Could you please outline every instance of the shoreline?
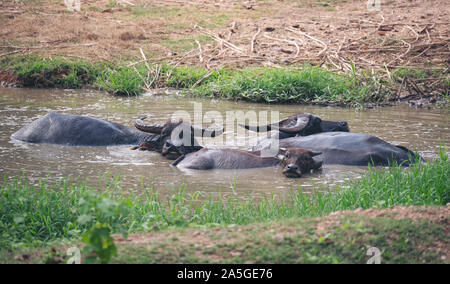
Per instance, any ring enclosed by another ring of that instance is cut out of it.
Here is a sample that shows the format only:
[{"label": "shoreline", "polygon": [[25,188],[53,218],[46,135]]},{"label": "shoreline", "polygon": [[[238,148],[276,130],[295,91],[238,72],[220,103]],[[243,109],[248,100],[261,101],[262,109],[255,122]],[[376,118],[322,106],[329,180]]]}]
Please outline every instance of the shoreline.
[{"label": "shoreline", "polygon": [[[265,67],[253,67],[241,69],[228,69],[210,70],[194,67],[174,67],[165,63],[152,65],[145,62],[129,67],[132,63],[115,66],[109,63],[93,63],[85,61],[68,59],[63,57],[47,58],[36,56],[14,57],[0,59],[0,85],[7,87],[56,88],[78,89],[82,88],[102,90],[116,96],[137,96],[155,89],[174,89],[186,96],[270,104],[301,104],[326,106],[371,108],[394,105],[398,103],[406,103],[414,107],[420,107],[432,105],[447,106],[450,95],[438,92],[446,86],[436,85],[437,90],[423,91],[399,95],[401,88],[410,90],[414,87],[404,87],[405,81],[410,81],[411,70],[398,71],[398,78],[402,85],[383,81],[373,82],[373,78],[355,77],[335,73],[324,68],[307,65],[293,67],[289,65],[282,69]],[[423,72],[415,76],[425,76]],[[153,74],[154,70],[158,70],[158,74]],[[442,84],[450,84],[444,80]],[[415,83],[415,89],[420,90]]]}]

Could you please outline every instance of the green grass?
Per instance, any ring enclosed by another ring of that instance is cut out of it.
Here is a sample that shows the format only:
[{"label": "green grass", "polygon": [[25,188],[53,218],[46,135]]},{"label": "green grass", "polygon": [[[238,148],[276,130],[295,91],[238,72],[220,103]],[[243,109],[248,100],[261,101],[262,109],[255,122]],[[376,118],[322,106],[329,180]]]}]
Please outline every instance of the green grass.
[{"label": "green grass", "polygon": [[448,182],[450,175],[450,164],[447,154],[441,151],[440,158],[427,164],[421,165],[417,164],[408,169],[395,166],[384,172],[379,169],[370,169],[368,174],[362,178],[334,191],[324,192],[317,190],[311,194],[303,193],[300,189],[294,192],[285,200],[270,198],[244,201],[236,198],[227,199],[202,197],[200,193],[188,194],[185,187],[178,188],[165,200],[150,188],[138,195],[124,196],[120,187],[112,186],[100,193],[82,183],[74,183],[62,182],[52,186],[42,181],[39,187],[31,186],[24,177],[16,179],[12,182],[4,182],[0,187],[0,247],[37,245],[56,240],[76,238],[96,223],[110,224],[113,231],[117,233],[156,230],[172,227],[231,225],[273,221],[305,216],[313,217],[322,216],[335,211],[362,208],[384,208],[400,205],[445,205],[450,202],[450,194]]},{"label": "green grass", "polygon": [[[423,69],[403,68],[399,68],[392,73],[392,78],[399,83],[403,82],[405,79],[421,81],[421,80],[434,79],[431,81],[435,86],[441,90],[440,94],[442,98],[448,101],[448,91],[450,88],[450,73],[447,71],[443,72],[442,70],[430,68],[431,69]],[[440,78],[439,82],[436,81]],[[421,87],[424,88],[425,86]]]},{"label": "green grass", "polygon": [[216,80],[195,89],[194,93],[199,96],[216,97],[235,100],[240,99],[254,102],[277,103],[341,103],[364,102],[368,100],[374,88],[359,85],[351,78],[344,75],[337,75],[322,68],[309,66],[305,65],[300,69],[251,68],[238,72],[234,72],[228,75],[220,76]]},{"label": "green grass", "polygon": [[427,220],[393,219],[389,216],[375,219],[353,213],[349,213],[334,220],[325,231],[321,232],[317,229],[322,220],[315,220],[311,218],[296,218],[278,222],[264,223],[228,228],[222,228],[208,231],[195,229],[177,230],[156,234],[159,238],[149,238],[147,242],[136,244],[118,243],[118,255],[112,259],[112,263],[234,263],[238,264],[247,263],[331,263],[335,264],[346,263],[366,263],[371,256],[367,256],[367,251],[371,246],[380,249],[381,263],[446,263],[440,257],[445,254],[434,249],[437,243],[448,244],[445,225],[449,218],[433,222]]},{"label": "green grass", "polygon": [[[205,35],[201,35],[199,36],[191,36],[172,39],[168,38],[162,40],[161,44],[171,50],[179,53],[182,52],[186,52],[193,49],[197,47],[195,40],[197,40],[203,45],[212,42],[212,41],[211,37]],[[167,29],[174,28],[171,26],[167,26]]]},{"label": "green grass", "polygon": [[105,7],[109,8],[113,8],[117,6],[117,2],[114,0],[109,0],[107,6]]},{"label": "green grass", "polygon": [[348,105],[382,101],[387,99],[388,95],[376,96],[374,83],[368,84],[346,75],[339,75],[322,68],[305,65],[298,69],[290,68],[282,69],[270,68],[222,69],[210,71],[202,68],[192,67],[174,67],[167,65],[162,66],[158,77],[155,81],[151,72],[150,75],[144,64],[128,68],[126,64],[118,65],[94,63],[78,60],[72,60],[56,57],[51,59],[32,56],[21,57],[11,56],[0,59],[0,70],[5,71],[17,76],[19,83],[27,87],[55,87],[70,88],[95,87],[117,95],[138,95],[144,93],[144,86],[148,85],[162,87],[182,88],[186,90],[186,94],[199,97],[218,98],[267,103],[325,103],[344,104]]},{"label": "green grass", "polygon": [[171,76],[167,79],[166,84],[168,87],[181,89],[186,88],[192,88],[198,81],[199,83],[197,85],[201,86],[212,82],[216,80],[221,76],[232,73],[232,71],[227,71],[223,70],[219,71],[213,71],[209,74],[208,70],[202,68],[184,67],[179,67],[172,70]]},{"label": "green grass", "polygon": [[[374,247],[380,250],[380,263],[448,263],[446,249],[449,245],[448,234],[450,217],[426,219],[395,218],[397,213],[388,211],[377,217],[348,212],[337,217],[309,218],[293,218],[285,220],[244,225],[223,226],[212,229],[194,228],[173,229],[137,235],[139,242],[133,242],[134,236],[130,236],[126,242],[116,242],[118,253],[112,258],[111,263],[288,263],[367,263],[373,255],[367,255],[369,248]],[[16,248],[12,250],[0,249],[0,263],[64,263],[68,262],[67,248],[81,247],[79,242],[64,241],[41,247],[25,248]],[[443,209],[435,207],[412,207],[404,210],[411,214],[422,214],[437,215]]]},{"label": "green grass", "polygon": [[123,67],[113,68],[108,68],[101,72],[98,77],[95,85],[99,88],[113,94],[123,96],[134,96],[144,92],[143,86],[144,87],[143,81],[147,76],[146,72],[143,68],[143,66],[137,66],[136,71],[130,68]]},{"label": "green grass", "polygon": [[422,69],[402,68],[400,68],[394,71],[392,75],[393,79],[401,80],[406,77],[412,79],[418,79],[435,78],[439,78],[442,72],[441,70],[436,70],[430,69],[428,70]]},{"label": "green grass", "polygon": [[191,26],[194,22],[205,28],[215,28],[224,27],[232,22],[232,20],[238,14],[243,17],[243,12],[238,9],[233,11],[213,12],[203,9],[188,7],[179,8],[181,7],[154,6],[140,6],[128,7],[124,8],[129,12],[124,16],[127,18],[141,19],[140,18],[165,20],[164,24],[168,25],[167,20],[176,25]]},{"label": "green grass", "polygon": [[96,80],[102,67],[91,63],[82,61],[76,61],[58,57],[51,59],[45,59],[35,56],[28,56],[26,57],[10,57],[3,59],[0,63],[0,68],[18,76],[19,80],[24,87],[40,87],[49,88],[53,87],[66,88],[80,88],[84,86],[89,85],[96,81]]},{"label": "green grass", "polygon": [[126,7],[129,12],[131,17],[137,18],[141,17],[154,18],[158,18],[171,19],[178,16],[178,14],[183,13],[183,14],[187,13],[185,12],[180,8],[176,7],[167,8],[169,7],[158,6],[146,7],[139,6],[135,7]]},{"label": "green grass", "polygon": [[[316,67],[308,65],[280,68],[255,67],[240,69],[227,69],[209,70],[197,67],[173,67],[169,65],[151,66],[155,70],[159,70],[157,79],[154,76],[155,72],[149,72],[145,64],[131,66],[124,62],[116,65],[99,63],[94,63],[57,57],[51,59],[34,56],[11,56],[0,59],[0,72],[6,72],[18,78],[18,84],[27,87],[49,87],[72,88],[93,87],[116,95],[129,96],[134,96],[142,94],[147,86],[152,87],[165,87],[183,89],[186,95],[205,98],[218,98],[230,100],[239,100],[262,103],[321,104],[329,104],[353,106],[368,104],[388,102],[396,89],[392,85],[379,79],[374,79],[364,72],[360,74],[337,74],[320,67]],[[404,77],[419,79],[440,76],[434,70],[425,70],[400,69],[392,73],[393,82],[401,83]],[[443,77],[439,86],[442,90],[448,89],[449,81],[447,77]],[[169,44],[193,44],[193,39],[189,38]],[[448,92],[441,94],[442,100],[448,98]],[[200,37],[199,41],[208,41],[207,37]],[[381,88],[384,84],[389,87]]]},{"label": "green grass", "polygon": [[324,7],[325,10],[333,11],[335,6],[340,3],[344,3],[348,1],[346,0],[324,0],[320,1],[314,0],[315,1],[308,0],[294,1],[290,0],[289,2],[294,2],[298,5],[295,6],[299,8],[310,7],[316,7],[316,6],[320,7]]},{"label": "green grass", "polygon": [[223,69],[210,71],[203,69],[188,67],[180,67],[173,70],[165,85],[169,87],[180,88],[187,88],[190,94],[198,97],[217,98],[232,100],[240,100],[263,103],[330,103],[351,105],[367,102],[379,102],[387,99],[388,95],[378,96],[374,85],[367,85],[349,76],[336,74],[319,67],[304,65],[301,69],[251,68],[237,70]]},{"label": "green grass", "polygon": [[89,4],[88,9],[88,10],[93,12],[97,12],[101,11],[101,9],[93,4]]}]

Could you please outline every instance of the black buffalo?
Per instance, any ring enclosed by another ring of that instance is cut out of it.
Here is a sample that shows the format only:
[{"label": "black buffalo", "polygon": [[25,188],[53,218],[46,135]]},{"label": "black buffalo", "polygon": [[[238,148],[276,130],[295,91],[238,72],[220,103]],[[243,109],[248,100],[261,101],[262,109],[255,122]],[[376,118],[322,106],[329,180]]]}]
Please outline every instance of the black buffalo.
[{"label": "black buffalo", "polygon": [[315,161],[313,157],[322,154],[307,150],[296,148],[280,149],[279,153],[277,157],[263,157],[257,152],[250,152],[241,150],[229,149],[210,149],[204,148],[196,152],[181,156],[172,165],[179,168],[199,170],[224,169],[246,169],[253,168],[274,167],[281,166],[283,169],[283,174],[287,177],[295,178],[300,177],[304,174],[311,172],[313,170],[317,170],[322,166],[322,162]]},{"label": "black buffalo", "polygon": [[[278,147],[287,148],[302,148],[323,153],[316,158],[322,160],[324,164],[334,164],[354,166],[365,166],[369,165],[380,166],[387,166],[395,163],[404,166],[408,166],[417,159],[414,153],[405,147],[401,146],[395,146],[377,137],[368,134],[341,132],[327,132],[301,137],[294,137],[278,140],[265,140],[254,148],[255,151],[269,148],[271,143],[279,143]],[[418,156],[418,160],[423,160]]]},{"label": "black buffalo", "polygon": [[320,118],[311,114],[305,113],[299,113],[291,116],[276,123],[259,126],[240,125],[240,126],[252,131],[259,132],[266,132],[274,130],[280,131],[271,137],[276,138],[282,139],[290,137],[299,136],[306,136],[318,133],[327,132],[333,132],[337,131],[344,132],[349,132],[349,127],[347,122],[343,121],[336,122],[323,120]]},{"label": "black buffalo", "polygon": [[169,121],[163,124],[148,124],[143,121],[145,118],[136,119],[135,126],[138,130],[132,129],[119,124],[91,117],[85,116],[66,114],[50,113],[36,120],[20,129],[11,136],[12,139],[33,143],[40,143],[55,144],[73,146],[97,146],[120,145],[141,145],[133,148],[137,148],[161,152],[165,142],[172,137],[173,131],[176,130],[182,135],[189,135],[186,140],[190,142],[183,145],[178,145],[183,153],[187,153],[201,149],[194,136],[206,136],[213,137],[222,133],[224,129],[219,129],[215,130],[193,126],[182,121],[174,122]]}]

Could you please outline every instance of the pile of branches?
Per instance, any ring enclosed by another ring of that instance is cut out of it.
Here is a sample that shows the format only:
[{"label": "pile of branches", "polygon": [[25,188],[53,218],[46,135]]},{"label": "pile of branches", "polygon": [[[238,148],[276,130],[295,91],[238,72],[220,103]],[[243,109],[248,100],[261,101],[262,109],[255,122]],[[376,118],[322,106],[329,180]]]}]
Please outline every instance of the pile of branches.
[{"label": "pile of branches", "polygon": [[[281,67],[289,64],[304,63],[326,67],[330,70],[341,73],[349,73],[359,77],[363,75],[370,77],[392,81],[401,86],[396,92],[398,98],[414,93],[421,96],[430,89],[445,92],[446,85],[440,84],[449,77],[450,52],[450,33],[445,27],[450,23],[438,22],[417,24],[409,23],[386,22],[384,16],[380,22],[362,19],[354,20],[342,18],[342,23],[331,26],[325,28],[316,21],[297,22],[289,26],[284,24],[260,27],[233,22],[227,29],[220,32],[214,32],[197,24],[193,28],[193,32],[211,38],[207,43],[201,44],[199,40],[195,40],[196,47],[183,54],[174,54],[151,61],[167,61],[174,66],[183,65],[201,65],[208,69],[215,69],[230,66],[234,67],[257,66]],[[427,70],[441,70],[441,76],[423,79],[403,78],[393,78],[392,71],[400,68]]]}]

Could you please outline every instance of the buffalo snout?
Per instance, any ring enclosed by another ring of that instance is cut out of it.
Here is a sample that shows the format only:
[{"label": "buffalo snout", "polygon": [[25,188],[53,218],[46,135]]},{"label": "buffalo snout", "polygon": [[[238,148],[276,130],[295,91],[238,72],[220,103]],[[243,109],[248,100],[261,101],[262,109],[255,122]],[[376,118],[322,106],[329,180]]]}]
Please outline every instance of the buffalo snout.
[{"label": "buffalo snout", "polygon": [[348,132],[350,131],[348,123],[345,121],[333,122],[335,121],[322,121],[321,128],[322,126],[322,132]]},{"label": "buffalo snout", "polygon": [[297,178],[302,176],[302,173],[300,169],[297,165],[293,164],[288,164],[283,170],[283,174],[287,177],[293,178]]},{"label": "buffalo snout", "polygon": [[286,177],[293,178],[298,178],[305,174],[310,172],[313,170],[317,170],[322,167],[322,162],[318,162],[313,159],[313,157],[322,154],[299,148],[290,148],[286,149],[282,148],[284,149],[280,149],[280,154],[281,164],[283,168],[283,173]]},{"label": "buffalo snout", "polygon": [[173,144],[170,140],[169,140],[164,143],[161,153],[163,156],[170,160],[174,160],[181,156],[184,153],[181,153],[178,147]]},{"label": "buffalo snout", "polygon": [[129,148],[132,150],[136,150],[138,149],[144,151],[148,150],[149,151],[156,151],[158,148],[158,143],[154,141],[145,141],[141,143],[140,142],[139,146],[133,146]]}]

